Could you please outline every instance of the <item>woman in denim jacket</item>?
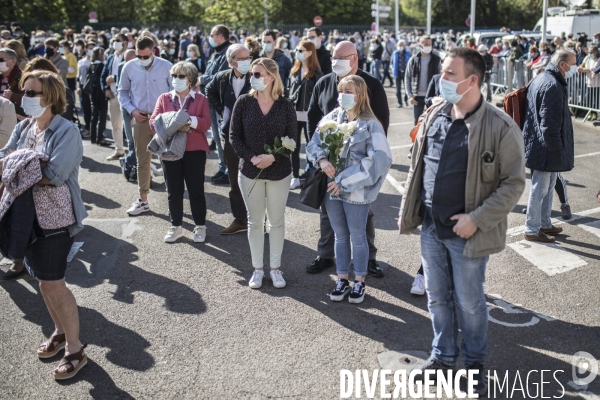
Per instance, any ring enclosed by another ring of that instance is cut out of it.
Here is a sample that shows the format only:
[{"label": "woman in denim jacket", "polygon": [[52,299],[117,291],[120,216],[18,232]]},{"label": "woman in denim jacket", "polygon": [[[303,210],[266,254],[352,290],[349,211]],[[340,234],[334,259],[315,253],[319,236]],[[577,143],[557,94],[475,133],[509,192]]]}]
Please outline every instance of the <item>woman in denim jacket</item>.
[{"label": "woman in denim jacket", "polygon": [[[371,204],[376,198],[392,163],[391,151],[382,126],[374,115],[370,106],[366,83],[361,77],[354,75],[343,78],[338,85],[340,106],[324,117],[319,126],[329,120],[338,124],[347,123],[353,130],[344,142],[340,157],[345,159],[344,168],[338,171],[328,159],[328,150],[324,148],[318,128],[307,148],[308,158],[331,178],[324,201],[335,236],[335,252],[338,278],[334,289],[330,295],[331,301],[342,301],[349,292],[349,303],[359,303],[363,301],[365,293],[364,278],[367,272],[368,248],[366,233],[367,217]],[[354,250],[354,262],[355,282],[351,289],[348,279],[348,274],[351,255],[351,243]]]}]

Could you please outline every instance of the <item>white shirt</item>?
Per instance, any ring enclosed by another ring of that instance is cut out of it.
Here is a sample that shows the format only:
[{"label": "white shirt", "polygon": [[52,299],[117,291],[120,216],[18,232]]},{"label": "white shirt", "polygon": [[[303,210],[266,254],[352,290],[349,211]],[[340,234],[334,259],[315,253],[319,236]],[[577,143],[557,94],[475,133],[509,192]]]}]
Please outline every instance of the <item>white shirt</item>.
[{"label": "white shirt", "polygon": [[[188,94],[185,98],[181,99],[181,98],[178,93],[174,90],[170,92],[169,92],[171,96],[172,99],[178,98],[180,107],[180,109],[184,108],[185,103],[190,96],[193,100],[194,98],[195,100],[196,92],[192,90],[190,90]],[[190,123],[190,125],[192,129],[196,128],[198,124],[198,121],[196,116],[190,116],[191,125]]]},{"label": "white shirt", "polygon": [[[121,62],[123,59],[124,53],[120,55],[120,56],[115,53],[114,52],[114,57],[113,59],[111,75],[113,75],[116,81],[116,79],[118,72],[118,67]],[[116,83],[112,83],[110,87],[111,90],[116,97],[117,93]]]},{"label": "white shirt", "polygon": [[244,76],[243,75],[240,79],[234,74],[236,73],[232,71],[233,77],[232,81],[232,85],[234,92],[236,98],[238,98],[242,89],[243,89],[245,82],[246,77]]}]

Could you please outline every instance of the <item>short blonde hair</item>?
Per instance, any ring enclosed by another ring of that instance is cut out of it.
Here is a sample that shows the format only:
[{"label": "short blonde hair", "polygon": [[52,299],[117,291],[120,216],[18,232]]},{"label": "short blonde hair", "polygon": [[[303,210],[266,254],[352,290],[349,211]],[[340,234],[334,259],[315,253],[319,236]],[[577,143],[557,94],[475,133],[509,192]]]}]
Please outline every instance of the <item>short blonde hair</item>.
[{"label": "short blonde hair", "polygon": [[[251,67],[258,65],[262,66],[266,70],[267,74],[275,79],[273,83],[271,94],[274,99],[277,99],[281,96],[283,96],[284,90],[283,84],[281,78],[279,74],[279,70],[278,65],[275,61],[269,58],[264,57],[253,61]],[[255,89],[251,89],[249,93],[252,97],[257,97],[258,93]]]},{"label": "short blonde hair", "polygon": [[183,74],[187,77],[191,87],[195,87],[198,80],[198,70],[194,64],[190,62],[185,61],[181,61],[172,66],[170,73],[173,74]]},{"label": "short blonde hair", "polygon": [[196,54],[199,58],[201,54],[199,49],[197,45],[193,44],[189,44],[187,47],[187,51],[195,51]]},{"label": "short blonde hair", "polygon": [[21,80],[21,87],[24,87],[26,81],[30,79],[36,79],[42,84],[42,98],[48,107],[50,105],[52,114],[57,115],[63,114],[65,112],[67,103],[66,96],[66,90],[65,85],[60,75],[49,71],[41,70],[37,70],[26,73]]}]

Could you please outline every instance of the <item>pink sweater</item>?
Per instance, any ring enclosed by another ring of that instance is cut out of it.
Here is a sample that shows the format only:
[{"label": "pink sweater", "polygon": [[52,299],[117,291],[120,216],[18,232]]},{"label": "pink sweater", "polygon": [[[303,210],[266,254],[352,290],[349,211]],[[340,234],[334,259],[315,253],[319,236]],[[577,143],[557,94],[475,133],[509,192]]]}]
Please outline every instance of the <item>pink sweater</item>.
[{"label": "pink sweater", "polygon": [[[211,126],[211,120],[208,102],[207,98],[198,91],[194,91],[194,98],[189,98],[186,100],[186,107],[188,102],[193,101],[187,110],[188,114],[192,117],[192,129],[188,132],[186,148],[185,151],[201,151],[209,152],[209,145],[205,133]],[[150,119],[150,126],[154,132],[153,124],[156,117],[160,114],[167,112],[178,111],[175,110],[173,97],[174,91],[160,95],[158,99],[154,110]],[[196,127],[193,126],[196,121]]]}]

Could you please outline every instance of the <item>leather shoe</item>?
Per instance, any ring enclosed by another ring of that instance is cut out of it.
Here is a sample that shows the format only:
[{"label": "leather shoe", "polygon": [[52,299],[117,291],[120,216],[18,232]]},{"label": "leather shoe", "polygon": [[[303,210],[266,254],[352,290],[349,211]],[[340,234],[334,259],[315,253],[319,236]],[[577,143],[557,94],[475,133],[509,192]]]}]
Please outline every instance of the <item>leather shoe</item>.
[{"label": "leather shoe", "polygon": [[23,275],[27,272],[25,268],[24,268],[20,271],[14,271],[8,270],[0,279],[5,281],[12,280],[18,278]]},{"label": "leather shoe", "polygon": [[222,235],[230,235],[247,231],[247,224],[240,224],[234,221],[230,225],[230,226],[224,229],[219,233]]},{"label": "leather shoe", "polygon": [[334,267],[335,263],[333,259],[326,259],[318,257],[306,267],[306,272],[312,274],[316,274],[321,272],[325,269],[330,267]]},{"label": "leather shoe", "polygon": [[369,277],[370,276],[379,278],[384,276],[383,270],[379,266],[376,260],[369,260],[367,269]]},{"label": "leather shoe", "polygon": [[229,178],[227,174],[224,174],[219,177],[215,177],[212,181],[213,184],[228,184],[230,183]]},{"label": "leather shoe", "polygon": [[539,231],[547,235],[551,235],[554,236],[561,233],[563,231],[562,227],[556,227],[552,225],[550,228],[540,228]]},{"label": "leather shoe", "polygon": [[553,236],[549,236],[544,233],[540,230],[537,234],[533,235],[524,234],[524,239],[528,241],[534,241],[547,243],[551,243],[555,242],[555,238]]}]

